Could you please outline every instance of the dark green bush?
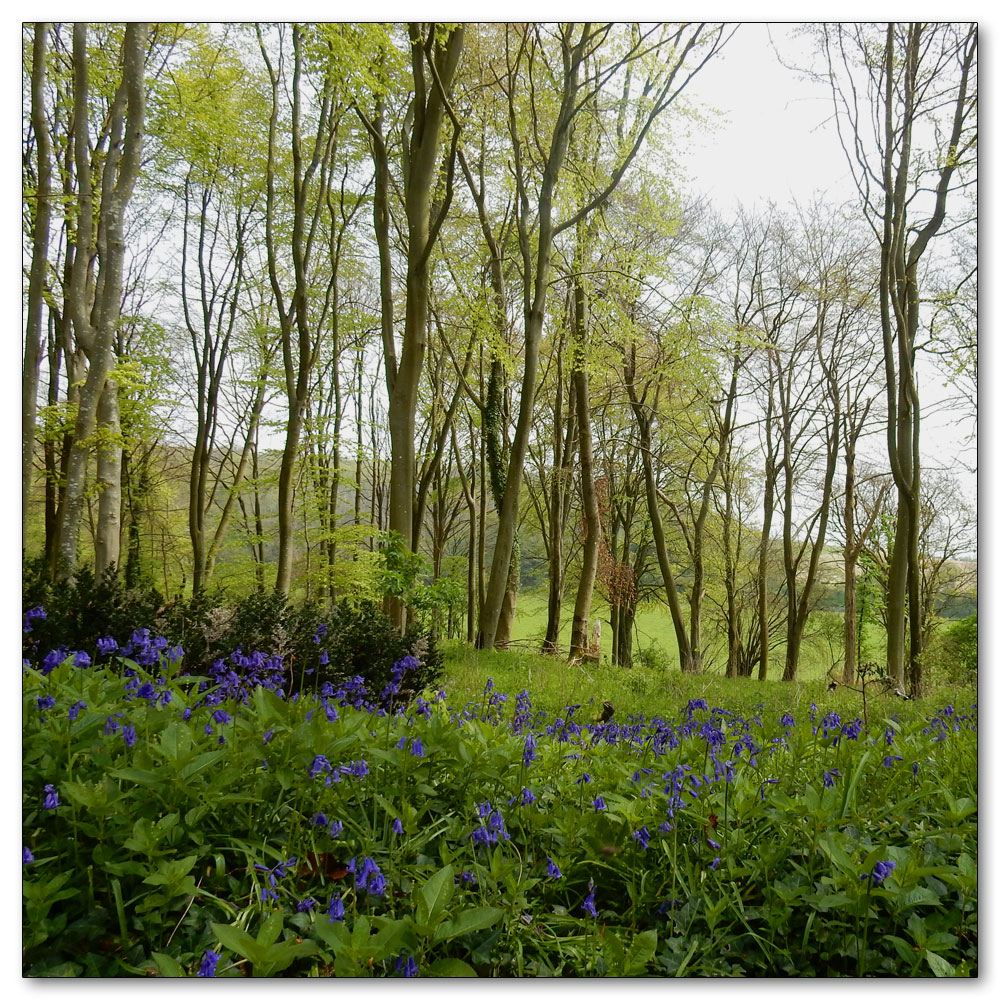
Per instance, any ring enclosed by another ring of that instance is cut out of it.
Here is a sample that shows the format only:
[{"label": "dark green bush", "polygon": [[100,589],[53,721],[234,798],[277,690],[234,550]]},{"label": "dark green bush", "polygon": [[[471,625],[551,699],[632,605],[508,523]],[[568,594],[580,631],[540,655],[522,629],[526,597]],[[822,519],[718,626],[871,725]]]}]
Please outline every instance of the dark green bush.
[{"label": "dark green bush", "polygon": [[[431,632],[419,623],[411,622],[401,636],[381,608],[372,602],[365,602],[355,607],[340,603],[328,617],[326,631],[315,645],[315,659],[307,662],[305,669],[314,668],[315,674],[302,673],[294,688],[320,689],[326,681],[336,685],[358,675],[365,678],[370,695],[376,698],[391,678],[393,666],[407,656],[414,656],[420,662],[419,670],[404,675],[396,701],[410,701],[419,691],[436,684],[442,673],[443,659]],[[328,661],[325,665],[319,662],[325,651]]]}]

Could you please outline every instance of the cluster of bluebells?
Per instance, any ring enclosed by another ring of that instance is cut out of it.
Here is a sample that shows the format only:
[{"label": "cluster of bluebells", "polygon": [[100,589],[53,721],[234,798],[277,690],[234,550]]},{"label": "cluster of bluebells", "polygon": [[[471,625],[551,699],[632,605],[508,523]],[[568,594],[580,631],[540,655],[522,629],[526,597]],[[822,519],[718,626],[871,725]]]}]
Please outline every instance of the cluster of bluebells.
[{"label": "cluster of bluebells", "polygon": [[260,896],[261,902],[278,900],[276,892],[279,879],[286,877],[288,868],[293,867],[298,858],[294,856],[283,862],[280,862],[272,867],[254,863],[254,870],[265,873],[267,885],[260,885]]},{"label": "cluster of bluebells", "polygon": [[510,837],[502,816],[492,805],[489,801],[484,801],[477,806],[479,823],[471,832],[472,843],[479,845],[490,845],[497,844],[500,840],[509,841]]}]

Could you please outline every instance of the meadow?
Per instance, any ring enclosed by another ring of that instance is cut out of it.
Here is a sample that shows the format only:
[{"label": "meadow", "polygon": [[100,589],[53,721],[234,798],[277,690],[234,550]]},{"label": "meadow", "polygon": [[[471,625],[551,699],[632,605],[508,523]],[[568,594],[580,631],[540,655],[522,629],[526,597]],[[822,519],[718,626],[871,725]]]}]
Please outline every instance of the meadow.
[{"label": "meadow", "polygon": [[973,976],[977,974],[977,708],[973,691],[951,690],[917,703],[825,688],[820,680],[788,685],[595,665],[584,667],[521,653],[477,653],[458,643],[445,644],[445,679],[412,699],[403,694],[419,664],[404,658],[380,691],[368,691],[360,677],[285,697],[280,659],[236,653],[204,675],[185,674],[181,650],[140,629],[128,641],[26,663],[23,678],[23,802],[24,974],[31,976]]}]

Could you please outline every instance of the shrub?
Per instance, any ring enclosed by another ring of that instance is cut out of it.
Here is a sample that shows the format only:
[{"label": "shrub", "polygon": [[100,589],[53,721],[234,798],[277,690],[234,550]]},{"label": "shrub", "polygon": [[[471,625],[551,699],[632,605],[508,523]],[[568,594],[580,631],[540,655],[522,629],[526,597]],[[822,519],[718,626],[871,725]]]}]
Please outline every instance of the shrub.
[{"label": "shrub", "polygon": [[[339,603],[329,618],[324,632],[319,634],[311,656],[303,656],[299,662],[303,670],[294,682],[293,690],[320,689],[324,683],[341,684],[358,675],[364,677],[370,694],[377,695],[391,679],[393,666],[407,656],[415,656],[421,666],[415,671],[407,671],[396,699],[409,701],[420,691],[436,683],[442,674],[442,658],[432,634],[421,624],[412,621],[401,635],[388,617],[374,602],[364,602],[355,607]],[[314,674],[305,673],[309,668],[315,670]]]}]

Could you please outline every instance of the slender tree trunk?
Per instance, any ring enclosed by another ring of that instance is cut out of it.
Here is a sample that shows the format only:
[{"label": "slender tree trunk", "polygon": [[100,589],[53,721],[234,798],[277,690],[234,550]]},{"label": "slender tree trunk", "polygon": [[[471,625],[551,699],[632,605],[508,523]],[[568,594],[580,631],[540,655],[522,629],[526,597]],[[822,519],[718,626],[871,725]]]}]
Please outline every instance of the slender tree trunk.
[{"label": "slender tree trunk", "polygon": [[[586,655],[590,646],[590,612],[597,572],[602,529],[595,483],[587,361],[586,300],[581,276],[577,274],[574,281],[574,316],[575,334],[573,379],[575,384],[579,441],[580,480],[585,528],[581,573],[575,604],[569,656],[573,658]],[[578,247],[581,240],[578,228]]]},{"label": "slender tree trunk", "polygon": [[102,440],[97,449],[97,480],[100,491],[95,551],[95,573],[99,577],[109,570],[119,567],[121,542],[122,477],[122,451],[119,406],[119,387],[110,377],[105,383],[98,408],[97,419]]},{"label": "slender tree trunk", "polygon": [[43,294],[48,258],[49,233],[51,213],[51,145],[45,113],[44,94],[49,25],[45,22],[37,22],[33,30],[31,85],[31,123],[36,152],[37,175],[32,240],[32,256],[29,277],[25,339],[22,374],[22,489],[21,524],[22,546],[25,542],[31,491],[34,475],[34,460],[38,386],[41,357],[43,309]]}]

